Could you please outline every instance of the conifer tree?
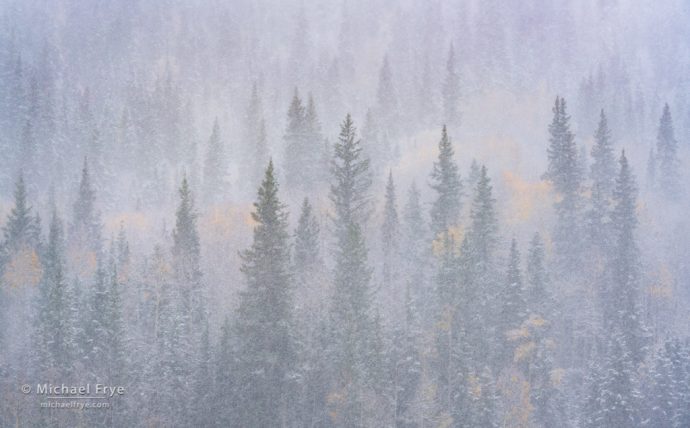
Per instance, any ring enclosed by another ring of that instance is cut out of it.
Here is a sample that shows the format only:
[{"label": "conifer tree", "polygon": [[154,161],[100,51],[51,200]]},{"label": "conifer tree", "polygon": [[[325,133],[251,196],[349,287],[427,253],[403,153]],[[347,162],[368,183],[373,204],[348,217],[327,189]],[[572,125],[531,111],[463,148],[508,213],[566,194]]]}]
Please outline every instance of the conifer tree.
[{"label": "conifer tree", "polygon": [[32,210],[27,199],[27,192],[22,173],[20,174],[15,185],[14,196],[14,206],[9,214],[3,229],[2,258],[0,258],[0,269],[9,257],[24,247],[37,248],[40,236],[40,225],[38,224],[37,217],[31,215]]},{"label": "conifer tree", "polygon": [[512,358],[511,346],[506,345],[509,331],[519,328],[527,317],[521,269],[520,268],[520,255],[515,238],[513,238],[510,248],[508,268],[506,273],[505,286],[499,296],[499,301],[502,307],[498,319],[498,334],[501,346],[499,347],[503,350],[501,361],[508,364]]},{"label": "conifer tree", "polygon": [[261,99],[259,92],[257,83],[253,82],[252,89],[245,116],[244,143],[242,151],[243,159],[242,165],[250,170],[244,170],[243,176],[251,177],[251,182],[258,186],[262,178],[264,165],[266,165],[269,157],[265,122]]},{"label": "conifer tree", "polygon": [[667,197],[672,197],[677,195],[680,189],[679,186],[680,175],[678,153],[678,144],[675,138],[673,123],[669,106],[665,104],[658,128],[656,154],[658,162],[658,176],[660,191]]},{"label": "conifer tree", "polygon": [[396,123],[398,116],[398,101],[395,88],[393,82],[393,78],[391,69],[387,55],[383,58],[383,63],[380,70],[377,94],[377,100],[378,106],[377,111],[379,119],[380,118],[384,133],[392,134],[396,127]]},{"label": "conifer tree", "polygon": [[294,257],[294,270],[298,276],[302,272],[308,275],[314,270],[319,262],[320,254],[319,234],[320,230],[318,222],[314,215],[312,206],[307,197],[303,201],[297,227],[294,234],[295,238]]},{"label": "conifer tree", "polygon": [[305,172],[305,163],[307,146],[306,145],[306,112],[296,87],[294,93],[287,115],[287,127],[284,135],[285,145],[285,165],[286,187],[291,188],[298,189],[306,183],[308,176]]},{"label": "conifer tree", "polygon": [[647,391],[649,402],[649,420],[654,421],[655,426],[664,427],[684,427],[690,420],[690,382],[690,356],[687,345],[683,345],[679,339],[671,339],[665,341],[660,349],[656,353],[651,371],[651,384]]},{"label": "conifer tree", "polygon": [[604,290],[603,313],[603,330],[605,334],[601,353],[597,356],[599,361],[592,361],[588,380],[589,394],[585,404],[583,416],[587,426],[634,426],[641,422],[640,401],[640,392],[638,388],[636,374],[638,365],[644,360],[646,345],[646,333],[642,323],[638,300],[640,281],[639,256],[635,236],[637,221],[635,210],[636,198],[636,186],[624,152],[619,159],[620,167],[614,191],[614,209],[612,215],[615,241],[611,263],[611,280],[608,288]]},{"label": "conifer tree", "polygon": [[320,228],[312,206],[306,197],[302,205],[297,227],[294,232],[294,246],[292,266],[294,274],[296,312],[299,314],[305,324],[304,328],[311,331],[315,329],[317,321],[321,317],[322,299],[322,294],[324,290],[325,270],[321,257]]},{"label": "conifer tree", "polygon": [[271,426],[280,421],[287,423],[293,397],[294,387],[296,345],[293,331],[292,290],[287,225],[287,212],[278,197],[278,185],[275,179],[273,163],[269,162],[264,179],[258,192],[258,197],[252,217],[257,224],[254,229],[252,246],[242,253],[242,271],[248,287],[242,292],[235,327],[237,342],[237,403],[238,413],[236,421],[240,426]]},{"label": "conifer tree", "polygon": [[570,272],[578,266],[581,254],[580,212],[582,203],[580,195],[582,183],[582,173],[579,162],[577,146],[574,139],[574,135],[570,130],[570,116],[566,113],[566,100],[557,96],[553,110],[554,116],[552,122],[549,126],[548,168],[544,177],[553,183],[554,189],[561,199],[554,204],[557,217],[557,222],[554,234],[554,243],[560,266]]},{"label": "conifer tree", "polygon": [[207,143],[203,174],[204,174],[204,194],[206,202],[211,202],[220,200],[225,191],[226,183],[225,179],[226,173],[226,151],[222,139],[217,117],[214,121],[212,132]]},{"label": "conifer tree", "polygon": [[332,387],[346,394],[336,411],[339,415],[335,423],[339,426],[360,426],[364,414],[374,409],[364,399],[365,391],[382,387],[383,383],[380,378],[380,334],[374,311],[370,286],[371,270],[368,266],[368,257],[362,227],[369,214],[369,198],[368,191],[371,181],[368,170],[369,159],[362,159],[362,150],[349,113],[341,126],[340,138],[335,147],[335,154],[332,166],[333,181],[330,196],[335,208],[334,225],[336,244],[333,278],[333,295],[330,312],[330,329],[333,339],[329,352],[332,369]]},{"label": "conifer tree", "polygon": [[74,318],[70,310],[70,300],[74,299],[69,290],[65,276],[64,241],[62,223],[54,209],[50,225],[48,241],[43,261],[43,278],[40,285],[35,334],[38,362],[38,366],[44,376],[51,376],[51,381],[55,382],[59,379],[70,375],[76,351]]},{"label": "conifer tree", "polygon": [[334,156],[331,169],[333,180],[331,185],[330,198],[334,205],[335,211],[334,221],[337,237],[347,237],[350,232],[350,224],[364,225],[370,214],[370,203],[368,190],[371,185],[371,179],[369,171],[369,159],[364,157],[360,140],[356,136],[356,129],[349,113],[342,124],[338,141],[334,147]]},{"label": "conifer tree", "polygon": [[497,243],[498,223],[495,207],[496,202],[492,194],[491,180],[488,176],[487,168],[483,165],[480,170],[479,179],[474,190],[474,195],[470,212],[471,225],[468,234],[469,241],[472,246],[472,253],[477,263],[475,269],[482,274],[487,272],[491,267],[492,256]]},{"label": "conifer tree", "polygon": [[595,143],[591,151],[593,162],[591,166],[590,175],[592,182],[591,208],[588,217],[589,238],[602,250],[606,250],[605,246],[610,238],[609,218],[610,212],[610,202],[616,174],[615,167],[615,160],[612,147],[611,134],[607,124],[607,119],[602,109],[600,116],[600,121],[595,136]]},{"label": "conifer tree", "polygon": [[94,189],[89,170],[87,160],[85,157],[83,165],[81,178],[78,195],[73,207],[73,219],[70,225],[70,240],[80,247],[91,251],[98,255],[101,251],[102,246],[101,237],[101,225],[100,216],[96,208],[96,190]]},{"label": "conifer tree", "polygon": [[389,171],[388,181],[386,186],[384,212],[384,218],[382,228],[383,273],[383,286],[389,289],[397,277],[399,254],[399,231],[400,227],[399,222],[396,203],[395,186],[393,180],[392,171]]},{"label": "conifer tree", "polygon": [[431,187],[438,193],[431,210],[431,227],[435,238],[441,233],[446,232],[448,228],[457,225],[459,220],[462,207],[461,200],[463,190],[457,165],[454,159],[454,152],[450,138],[447,133],[445,125],[442,130],[442,135],[439,145],[439,151],[438,160],[434,163],[433,170],[431,175],[432,181]]},{"label": "conifer tree", "polygon": [[553,306],[553,296],[549,286],[549,278],[546,270],[545,257],[545,249],[540,235],[537,231],[531,240],[527,258],[527,265],[526,276],[528,289],[527,294],[528,307],[531,314],[537,315],[549,321],[553,322],[552,316]]},{"label": "conifer tree", "polygon": [[444,122],[448,124],[452,129],[460,123],[459,101],[460,95],[460,79],[455,56],[455,49],[451,42],[446,63],[446,73],[442,88],[443,107],[444,115]]}]

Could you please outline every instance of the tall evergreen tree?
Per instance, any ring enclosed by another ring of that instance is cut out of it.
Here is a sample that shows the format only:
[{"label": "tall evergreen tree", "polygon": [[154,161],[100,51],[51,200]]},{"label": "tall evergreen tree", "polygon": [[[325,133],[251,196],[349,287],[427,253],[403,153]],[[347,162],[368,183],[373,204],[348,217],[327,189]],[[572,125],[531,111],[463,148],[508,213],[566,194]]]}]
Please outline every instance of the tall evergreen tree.
[{"label": "tall evergreen tree", "polygon": [[71,295],[65,276],[64,241],[62,223],[55,211],[53,211],[49,232],[48,242],[43,260],[43,277],[40,285],[35,334],[39,370],[45,376],[49,376],[51,381],[55,382],[70,375],[76,351],[74,317],[70,310],[70,301],[76,297]]},{"label": "tall evergreen tree", "polygon": [[[179,190],[180,201],[176,213],[176,223],[173,231],[172,264],[176,289],[171,300],[171,304],[175,311],[175,321],[180,324],[174,328],[178,347],[176,356],[179,360],[178,368],[182,376],[190,376],[197,380],[203,376],[208,356],[203,354],[204,337],[208,332],[207,298],[200,267],[201,251],[197,223],[198,214],[196,210],[193,195],[186,177],[184,177]],[[194,412],[192,406],[180,409],[189,419]],[[182,392],[190,394],[194,393],[194,385],[187,383]]]},{"label": "tall evergreen tree", "polygon": [[431,227],[435,237],[442,233],[447,231],[449,227],[456,226],[459,220],[462,207],[461,200],[463,190],[457,165],[454,159],[454,152],[450,138],[447,132],[445,125],[442,130],[442,135],[439,145],[439,153],[438,160],[434,163],[433,170],[431,175],[432,181],[431,187],[437,192],[437,197],[433,204],[431,211]]},{"label": "tall evergreen tree", "polygon": [[99,255],[102,249],[101,234],[101,224],[100,215],[96,208],[96,191],[93,186],[87,161],[85,157],[83,165],[81,178],[78,195],[73,207],[73,218],[70,227],[70,240],[77,245],[78,248],[87,249]]},{"label": "tall evergreen tree", "polygon": [[498,334],[501,346],[499,348],[503,350],[501,360],[504,364],[509,363],[512,358],[512,351],[511,347],[507,345],[508,334],[510,330],[518,329],[526,319],[527,314],[520,263],[520,256],[516,241],[513,237],[510,248],[509,259],[504,288],[499,294],[499,303],[501,307],[498,319]]},{"label": "tall evergreen tree", "polygon": [[211,202],[220,200],[226,190],[226,151],[221,135],[217,117],[214,121],[212,132],[207,143],[203,174],[204,174],[204,197],[207,202]]},{"label": "tall evergreen tree", "polygon": [[248,287],[242,292],[235,327],[237,342],[237,401],[239,412],[234,423],[238,426],[272,426],[276,424],[290,424],[289,419],[294,390],[296,344],[294,340],[292,305],[292,288],[290,272],[290,257],[287,226],[287,212],[278,197],[278,185],[275,179],[273,163],[269,162],[264,179],[258,191],[258,197],[252,217],[257,224],[254,229],[252,246],[242,253],[242,271]]},{"label": "tall evergreen tree", "polygon": [[9,214],[3,229],[2,258],[0,258],[0,273],[2,267],[9,257],[24,247],[36,248],[39,244],[40,232],[40,226],[37,221],[37,217],[31,215],[32,210],[27,199],[27,192],[22,173],[21,172],[15,185],[14,196],[14,205]]},{"label": "tall evergreen tree", "polygon": [[[395,191],[395,186],[393,180],[392,171],[389,171],[389,175],[386,187],[384,210],[384,217],[382,227],[382,241],[383,263],[382,271],[384,287],[390,289],[398,275],[399,245],[399,238],[400,226],[398,216]],[[401,290],[396,290],[397,294]]]},{"label": "tall evergreen tree", "polygon": [[334,182],[331,185],[330,198],[334,205],[335,211],[335,227],[338,237],[347,237],[350,233],[350,224],[356,224],[363,225],[370,215],[370,198],[368,192],[371,182],[369,170],[369,159],[364,157],[360,140],[356,137],[356,129],[349,113],[342,124],[338,141],[334,147],[334,156],[331,169]]},{"label": "tall evergreen tree", "polygon": [[460,123],[459,101],[460,95],[460,78],[456,62],[454,45],[451,42],[446,63],[446,73],[442,88],[443,107],[444,115],[444,121],[452,128]]},{"label": "tall evergreen tree", "polygon": [[531,240],[527,258],[527,266],[526,275],[528,290],[527,295],[528,307],[531,314],[537,315],[549,321],[553,321],[552,317],[553,305],[553,295],[549,287],[549,277],[546,269],[544,244],[538,231]]},{"label": "tall evergreen tree", "polygon": [[601,250],[606,250],[605,245],[610,239],[609,217],[610,213],[610,202],[616,174],[615,161],[611,139],[611,135],[603,109],[601,110],[599,124],[595,136],[595,143],[591,151],[593,161],[590,172],[590,177],[592,181],[591,208],[588,214],[589,237]]},{"label": "tall evergreen tree", "polygon": [[387,54],[383,60],[379,75],[377,95],[377,112],[380,119],[384,134],[391,135],[396,128],[398,116],[398,101],[395,87],[393,83],[393,78],[391,69]]},{"label": "tall evergreen tree", "polygon": [[647,394],[649,413],[647,417],[658,427],[682,427],[687,425],[690,420],[690,363],[689,347],[676,338],[665,341],[654,357],[653,364],[651,368],[651,383],[647,390]]},{"label": "tall evergreen tree", "polygon": [[266,165],[269,159],[268,146],[264,116],[262,104],[257,83],[253,82],[251,94],[245,115],[244,132],[244,143],[242,151],[243,159],[242,163],[245,168],[242,177],[251,177],[251,183],[260,184],[262,178],[264,165]]},{"label": "tall evergreen tree", "polygon": [[286,186],[291,189],[300,189],[306,191],[310,190],[318,174],[320,141],[320,128],[313,100],[305,108],[299,94],[296,87],[287,115],[287,126],[284,136],[285,144],[285,166]]},{"label": "tall evergreen tree", "polygon": [[548,168],[544,177],[553,183],[554,189],[561,199],[554,204],[557,217],[557,222],[553,237],[554,243],[560,266],[571,272],[578,266],[581,253],[580,212],[582,203],[580,194],[582,183],[582,173],[579,162],[577,146],[574,139],[574,135],[570,130],[570,117],[566,111],[566,103],[564,98],[557,97],[553,110],[554,116],[552,122],[549,126]]},{"label": "tall evergreen tree", "polygon": [[369,214],[369,199],[368,190],[371,183],[368,159],[362,159],[362,149],[356,137],[353,123],[349,113],[342,124],[339,140],[335,147],[335,153],[332,166],[333,182],[330,196],[335,208],[334,225],[336,244],[333,278],[334,289],[330,312],[330,329],[333,339],[329,352],[332,363],[332,388],[345,395],[334,410],[338,415],[333,422],[338,426],[361,426],[364,414],[374,410],[373,403],[367,403],[365,399],[366,391],[383,386],[380,377],[379,329],[374,311],[370,286],[371,271],[368,265],[368,256],[362,228]]},{"label": "tall evergreen tree", "polygon": [[302,317],[307,329],[315,329],[317,321],[321,316],[322,299],[324,290],[325,270],[321,256],[320,227],[309,200],[305,198],[302,205],[297,227],[294,232],[293,266],[296,304],[297,311]]},{"label": "tall evergreen tree", "polygon": [[636,375],[638,366],[645,358],[646,338],[638,300],[640,283],[639,255],[635,237],[637,222],[635,210],[636,198],[636,189],[635,182],[624,152],[619,159],[620,167],[614,191],[614,209],[612,215],[615,241],[611,263],[611,281],[604,293],[602,305],[603,327],[605,333],[601,354],[591,364],[588,382],[590,391],[584,407],[583,417],[587,426],[634,426],[641,422],[640,401],[640,394]]},{"label": "tall evergreen tree", "polygon": [[677,196],[679,191],[680,179],[680,164],[677,153],[678,149],[678,144],[675,138],[673,123],[669,105],[665,104],[658,128],[656,153],[658,162],[658,179],[660,189],[665,196],[670,197]]},{"label": "tall evergreen tree", "polygon": [[317,220],[313,212],[312,206],[306,197],[302,204],[301,211],[297,227],[294,234],[295,238],[294,255],[293,255],[296,274],[312,272],[316,267],[320,260],[320,247],[319,238],[320,228]]}]

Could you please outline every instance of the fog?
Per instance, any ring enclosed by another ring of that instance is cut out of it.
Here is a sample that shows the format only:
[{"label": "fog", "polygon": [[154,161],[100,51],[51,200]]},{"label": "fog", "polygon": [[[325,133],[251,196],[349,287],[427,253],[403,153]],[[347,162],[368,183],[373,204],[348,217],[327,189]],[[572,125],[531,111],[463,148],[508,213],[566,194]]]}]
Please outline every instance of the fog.
[{"label": "fog", "polygon": [[690,193],[690,2],[678,0],[488,1],[335,0],[292,1],[198,0],[64,1],[2,0],[0,10],[0,427],[46,426],[429,427],[690,427]]}]

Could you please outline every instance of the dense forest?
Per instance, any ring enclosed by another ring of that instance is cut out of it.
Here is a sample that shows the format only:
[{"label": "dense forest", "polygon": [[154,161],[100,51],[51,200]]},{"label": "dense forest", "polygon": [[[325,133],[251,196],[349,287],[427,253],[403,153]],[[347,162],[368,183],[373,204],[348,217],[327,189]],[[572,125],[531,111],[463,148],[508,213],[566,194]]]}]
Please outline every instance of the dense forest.
[{"label": "dense forest", "polygon": [[[682,0],[425,1],[405,0],[175,0],[85,1],[1,0],[0,13],[0,427],[690,427],[690,3]],[[41,395],[41,386],[91,386],[90,397],[61,391]],[[124,388],[112,397],[93,396],[96,384]]]}]

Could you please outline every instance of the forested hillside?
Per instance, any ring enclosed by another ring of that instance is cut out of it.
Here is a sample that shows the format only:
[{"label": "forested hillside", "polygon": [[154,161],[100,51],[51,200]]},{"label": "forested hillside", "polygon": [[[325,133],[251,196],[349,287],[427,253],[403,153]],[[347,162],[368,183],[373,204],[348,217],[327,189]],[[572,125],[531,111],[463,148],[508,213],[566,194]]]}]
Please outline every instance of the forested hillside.
[{"label": "forested hillside", "polygon": [[[425,1],[405,0],[164,0],[86,1],[0,0],[0,427],[690,427],[690,3],[682,0]],[[41,395],[41,385],[88,386],[93,389],[83,397],[58,392]],[[123,387],[123,394],[93,398],[95,384]],[[78,407],[84,402],[105,404],[98,408]],[[51,400],[74,407],[43,406]]]}]

